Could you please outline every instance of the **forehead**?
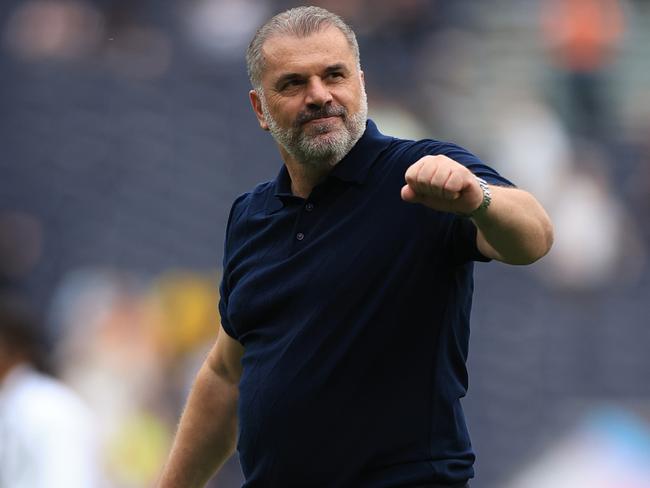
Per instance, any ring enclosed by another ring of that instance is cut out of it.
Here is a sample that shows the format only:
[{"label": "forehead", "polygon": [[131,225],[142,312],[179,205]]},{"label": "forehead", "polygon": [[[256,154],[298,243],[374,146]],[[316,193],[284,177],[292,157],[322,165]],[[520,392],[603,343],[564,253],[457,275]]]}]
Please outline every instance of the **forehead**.
[{"label": "forehead", "polygon": [[300,72],[340,63],[351,64],[350,68],[356,65],[354,53],[345,36],[337,27],[329,26],[305,37],[299,37],[287,34],[279,34],[271,37],[263,44],[263,51],[265,62],[264,76],[277,74],[281,72]]}]

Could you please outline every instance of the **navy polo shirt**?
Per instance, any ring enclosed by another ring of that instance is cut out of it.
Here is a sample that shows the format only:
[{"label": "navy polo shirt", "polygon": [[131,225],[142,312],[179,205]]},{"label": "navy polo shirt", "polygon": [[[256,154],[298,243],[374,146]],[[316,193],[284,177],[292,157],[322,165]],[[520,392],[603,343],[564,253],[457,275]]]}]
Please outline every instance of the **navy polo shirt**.
[{"label": "navy polo shirt", "polygon": [[223,329],[245,347],[240,385],[238,449],[247,487],[399,487],[414,484],[463,482],[473,476],[473,454],[460,402],[467,389],[466,364],[472,291],[472,261],[485,260],[476,247],[476,229],[470,220],[402,201],[400,195],[406,169],[426,154],[445,154],[493,184],[511,184],[467,151],[453,144],[430,140],[416,142],[383,136],[370,120],[363,137],[306,200],[291,194],[289,176],[284,166],[275,180],[260,185],[234,202],[227,227],[220,306]]}]

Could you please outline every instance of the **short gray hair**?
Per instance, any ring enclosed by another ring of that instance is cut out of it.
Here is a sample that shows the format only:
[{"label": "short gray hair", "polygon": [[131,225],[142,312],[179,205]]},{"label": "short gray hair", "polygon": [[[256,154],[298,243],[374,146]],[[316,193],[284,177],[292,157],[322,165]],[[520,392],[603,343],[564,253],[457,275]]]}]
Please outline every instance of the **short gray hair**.
[{"label": "short gray hair", "polygon": [[338,28],[345,36],[352,50],[357,62],[357,67],[360,68],[360,56],[358,44],[354,31],[341,17],[320,7],[310,6],[303,6],[290,9],[276,15],[258,29],[249,45],[246,55],[247,67],[249,78],[254,89],[261,90],[261,80],[265,62],[263,51],[263,45],[271,37],[282,34],[300,37],[306,37],[323,29],[330,26]]}]

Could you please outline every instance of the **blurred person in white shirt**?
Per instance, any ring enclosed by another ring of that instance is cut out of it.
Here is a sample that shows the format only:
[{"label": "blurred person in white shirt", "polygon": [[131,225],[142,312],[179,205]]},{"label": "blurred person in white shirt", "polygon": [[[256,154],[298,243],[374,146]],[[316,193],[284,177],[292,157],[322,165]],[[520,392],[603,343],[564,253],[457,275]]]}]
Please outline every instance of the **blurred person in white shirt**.
[{"label": "blurred person in white shirt", "polygon": [[100,468],[94,426],[91,413],[75,392],[55,378],[39,370],[38,366],[43,359],[42,334],[36,322],[22,302],[14,296],[1,295],[0,300],[0,488],[94,488],[100,486]]}]

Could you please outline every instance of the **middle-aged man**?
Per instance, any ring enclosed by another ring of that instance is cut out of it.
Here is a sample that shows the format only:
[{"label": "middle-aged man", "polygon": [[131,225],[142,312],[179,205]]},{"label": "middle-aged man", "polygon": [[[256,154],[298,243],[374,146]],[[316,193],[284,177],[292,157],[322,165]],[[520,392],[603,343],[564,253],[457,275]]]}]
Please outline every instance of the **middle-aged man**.
[{"label": "middle-aged man", "polygon": [[227,227],[220,306],[222,329],[191,390],[160,487],[201,487],[238,446],[246,487],[464,487],[473,475],[473,454],[460,402],[467,389],[466,364],[472,291],[472,262],[493,259],[512,264],[528,264],[546,254],[552,243],[552,226],[544,210],[530,194],[519,189],[457,145],[431,140],[415,142],[382,135],[367,117],[366,94],[354,32],[338,17],[319,7],[301,7],[278,14],[258,30],[246,53],[251,81],[250,101],[262,129],[272,132],[284,163],[276,179],[260,185],[234,202]]}]

